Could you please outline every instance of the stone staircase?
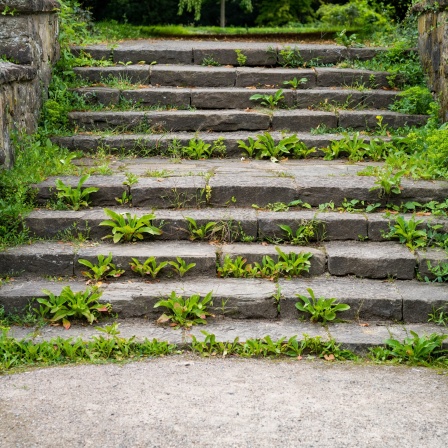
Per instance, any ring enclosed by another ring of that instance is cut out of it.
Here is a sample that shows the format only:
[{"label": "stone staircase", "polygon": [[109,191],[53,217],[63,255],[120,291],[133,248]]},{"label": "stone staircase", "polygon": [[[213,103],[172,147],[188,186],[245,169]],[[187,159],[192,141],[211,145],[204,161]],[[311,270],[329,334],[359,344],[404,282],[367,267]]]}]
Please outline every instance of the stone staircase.
[{"label": "stone staircase", "polygon": [[[86,289],[79,258],[97,262],[97,256],[112,254],[114,263],[126,272],[122,277],[102,282],[103,297],[123,319],[147,318],[144,334],[161,334],[153,322],[162,312],[153,308],[156,301],[174,291],[184,295],[213,293],[214,315],[206,329],[239,328],[242,319],[251,319],[251,330],[242,330],[247,337],[269,327],[276,334],[321,333],[298,319],[297,296],[312,288],[316,296],[334,297],[352,308],[339,316],[348,322],[330,325],[324,333],[355,349],[379,343],[377,333],[401,335],[410,328],[438,332],[441,328],[427,325],[428,314],[448,301],[448,286],[418,281],[417,276],[431,276],[426,264],[447,261],[446,252],[433,249],[410,251],[407,247],[384,237],[397,216],[383,213],[385,203],[444,201],[448,196],[448,182],[402,180],[401,193],[382,199],[374,189],[375,177],[357,175],[360,171],[379,162],[348,163],[345,159],[323,160],[323,149],[334,141],[347,137],[338,131],[346,127],[351,133],[378,129],[378,115],[389,129],[424,124],[428,117],[400,114],[387,110],[399,92],[387,89],[389,73],[337,68],[336,64],[347,59],[368,59],[384,49],[310,45],[283,46],[276,43],[226,42],[139,41],[123,43],[112,49],[104,44],[72,50],[121,63],[110,67],[79,67],[74,71],[86,84],[77,90],[90,109],[72,112],[69,117],[73,135],[53,138],[62,146],[87,153],[77,164],[92,165],[90,154],[109,152],[127,155],[112,160],[108,175],[93,174],[83,186],[100,189],[91,195],[91,207],[78,210],[49,210],[47,205],[55,199],[55,177],[36,186],[40,207],[27,217],[27,227],[41,242],[0,252],[0,273],[16,276],[16,280],[0,288],[0,303],[8,310],[23,308],[32,298],[45,297],[44,288],[57,293],[68,284],[75,290]],[[241,257],[253,265],[267,255],[278,261],[277,247],[285,254],[311,254],[309,270],[300,277],[277,279],[221,278],[216,269],[227,257]],[[134,243],[114,244],[102,238],[110,234],[110,228],[99,224],[107,218],[103,208],[139,216],[154,214],[153,225],[161,226],[163,234]],[[294,134],[309,148],[317,148],[309,159],[251,160],[238,143],[269,131],[275,143]],[[163,262],[180,258],[196,266],[181,277],[167,267],[156,280],[135,275],[129,265],[133,257],[143,261],[152,256]],[[202,160],[179,159],[177,151],[195,138],[210,144],[222,139],[226,148],[225,157]],[[262,108],[250,98],[253,94],[274,95],[281,87],[284,97],[275,109]],[[348,213],[343,206],[352,199],[376,205],[378,213]],[[310,230],[302,245],[291,245],[282,226],[287,225],[295,236],[300,225]],[[301,56],[304,68],[284,68],[285,49]],[[424,215],[423,221],[439,227],[438,232],[448,233],[448,219]],[[202,241],[193,233],[191,221],[198,228],[213,221],[212,231]],[[306,80],[294,91],[283,84],[295,78]],[[76,187],[79,177],[60,177],[65,184]],[[247,57],[244,66],[238,68],[237,49]],[[108,86],[113,78],[125,84],[118,88]],[[203,67],[204,58],[221,65]],[[373,133],[360,135],[367,141],[377,137]],[[128,198],[128,203],[120,207],[116,198]],[[171,339],[171,330],[166,330],[163,337]]]}]

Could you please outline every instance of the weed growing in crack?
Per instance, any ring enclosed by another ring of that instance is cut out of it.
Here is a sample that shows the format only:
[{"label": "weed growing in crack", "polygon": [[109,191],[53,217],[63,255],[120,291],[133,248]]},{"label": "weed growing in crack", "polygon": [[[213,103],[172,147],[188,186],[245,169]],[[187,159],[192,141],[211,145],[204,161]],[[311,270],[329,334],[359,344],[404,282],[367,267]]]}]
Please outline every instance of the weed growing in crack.
[{"label": "weed growing in crack", "polygon": [[300,301],[295,304],[295,307],[300,311],[309,315],[311,322],[321,322],[325,324],[329,321],[336,321],[337,313],[350,309],[350,306],[346,304],[335,303],[337,299],[333,298],[315,297],[314,292],[311,288],[307,288],[308,296],[296,294]]},{"label": "weed growing in crack", "polygon": [[162,307],[168,311],[162,314],[157,321],[158,324],[165,324],[169,322],[176,328],[184,327],[187,328],[197,324],[206,324],[206,318],[213,315],[206,310],[209,305],[213,305],[212,296],[212,292],[209,292],[206,296],[202,298],[197,294],[184,298],[173,291],[169,298],[158,301],[154,306],[155,308]]}]

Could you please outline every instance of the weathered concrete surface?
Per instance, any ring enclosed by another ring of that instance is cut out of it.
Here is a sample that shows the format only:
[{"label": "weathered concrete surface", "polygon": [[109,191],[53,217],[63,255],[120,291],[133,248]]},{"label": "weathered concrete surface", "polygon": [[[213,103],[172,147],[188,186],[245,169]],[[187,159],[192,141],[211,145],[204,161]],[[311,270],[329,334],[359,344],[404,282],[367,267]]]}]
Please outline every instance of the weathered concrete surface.
[{"label": "weathered concrete surface", "polygon": [[150,83],[150,66],[146,65],[139,65],[135,66],[121,66],[99,67],[74,67],[74,72],[78,78],[94,83],[104,82],[109,78],[115,78],[135,84],[139,84],[146,85]]},{"label": "weathered concrete surface", "polygon": [[[443,448],[447,439],[446,416],[448,408],[445,398],[448,389],[446,377],[430,369],[316,361],[280,360],[206,359],[184,355],[121,365],[88,365],[37,370],[20,374],[0,376],[0,441],[5,446],[36,446],[47,448],[63,445],[76,447],[97,446],[144,447],[148,446],[255,447],[297,447],[298,440],[303,447],[348,447],[359,446],[374,447],[387,446],[393,448],[416,445],[429,448]],[[180,410],[188,408],[188,417]],[[98,413],[108,417],[98,419]]]},{"label": "weathered concrete surface", "polygon": [[120,112],[69,112],[69,120],[72,126],[78,126],[85,130],[104,130],[116,128],[127,130],[132,130],[139,128],[155,131],[195,131],[199,130],[224,131],[251,130],[256,131],[269,129],[270,119],[268,114],[264,112],[221,110],[219,111],[159,111],[137,112],[132,111]]},{"label": "weathered concrete surface", "polygon": [[280,317],[285,318],[307,318],[306,314],[298,311],[295,305],[299,300],[298,295],[310,297],[307,289],[311,288],[316,297],[335,298],[337,303],[344,303],[350,306],[349,310],[338,313],[338,318],[347,319],[376,321],[374,320],[398,321],[402,320],[402,306],[407,297],[402,297],[394,283],[386,283],[373,280],[348,278],[327,277],[323,276],[318,278],[288,281],[280,280],[279,284],[281,288],[282,298],[280,302]]},{"label": "weathered concrete surface", "polygon": [[332,242],[324,244],[328,257],[328,269],[331,275],[355,275],[360,277],[375,278],[387,278],[410,279],[414,278],[414,272],[416,265],[416,258],[408,249],[397,243],[353,242]]}]

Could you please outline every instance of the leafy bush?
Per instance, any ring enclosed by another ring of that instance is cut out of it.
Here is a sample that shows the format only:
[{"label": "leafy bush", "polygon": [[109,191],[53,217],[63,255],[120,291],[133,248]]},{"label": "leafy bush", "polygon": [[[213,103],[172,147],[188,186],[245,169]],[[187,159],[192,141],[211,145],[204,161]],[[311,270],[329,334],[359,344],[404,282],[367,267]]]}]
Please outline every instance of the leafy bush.
[{"label": "leafy bush", "polygon": [[420,86],[414,86],[403,91],[398,94],[399,99],[398,99],[389,107],[393,111],[409,114],[428,114],[431,110],[431,105],[434,101],[431,93],[428,88]]},{"label": "leafy bush", "polygon": [[352,0],[344,5],[330,4],[324,4],[318,9],[317,14],[323,23],[334,26],[360,27],[365,31],[371,30],[374,28],[389,28],[389,18],[374,10],[369,4],[367,0]]}]

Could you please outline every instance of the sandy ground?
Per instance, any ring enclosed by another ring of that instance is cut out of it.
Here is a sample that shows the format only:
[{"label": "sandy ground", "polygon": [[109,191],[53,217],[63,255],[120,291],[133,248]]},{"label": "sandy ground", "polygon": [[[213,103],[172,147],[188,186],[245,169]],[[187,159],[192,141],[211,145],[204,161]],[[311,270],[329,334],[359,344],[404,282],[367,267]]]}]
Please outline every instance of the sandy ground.
[{"label": "sandy ground", "polygon": [[24,373],[0,376],[0,447],[302,447],[448,447],[448,377],[428,369],[314,361],[214,359],[206,359],[190,356],[176,356],[121,365],[85,365],[34,370]]}]

